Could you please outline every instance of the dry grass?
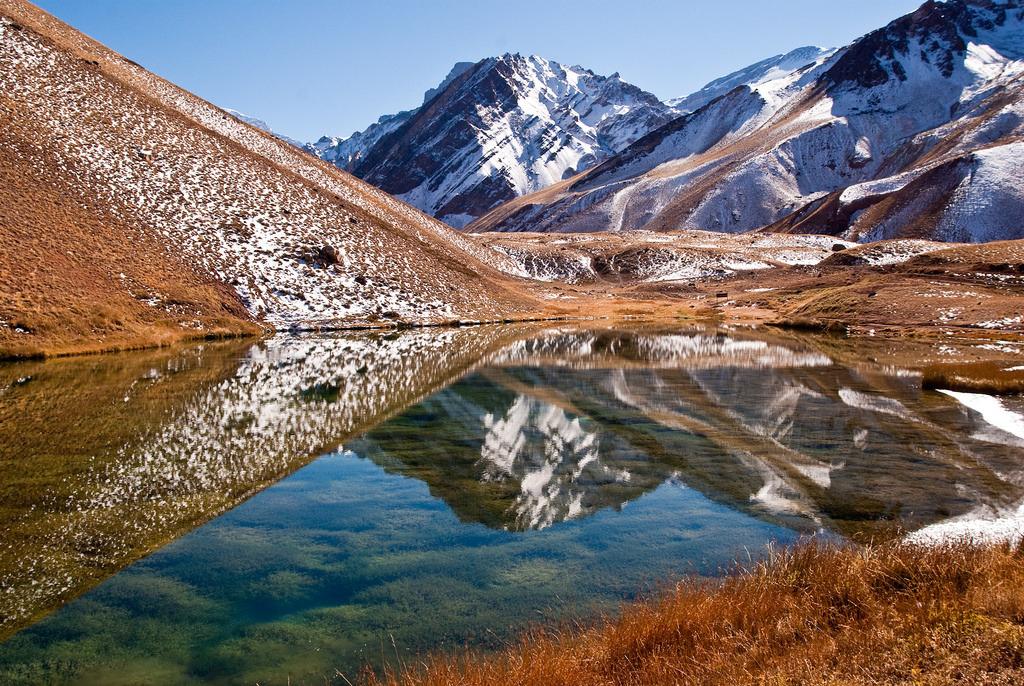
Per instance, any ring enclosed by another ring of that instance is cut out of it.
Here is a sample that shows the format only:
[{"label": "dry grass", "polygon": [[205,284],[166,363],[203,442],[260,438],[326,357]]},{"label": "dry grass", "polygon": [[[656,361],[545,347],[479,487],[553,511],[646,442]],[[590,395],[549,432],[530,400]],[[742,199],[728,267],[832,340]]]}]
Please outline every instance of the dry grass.
[{"label": "dry grass", "polygon": [[948,363],[928,366],[923,371],[922,386],[927,389],[944,389],[968,392],[1000,394],[1024,393],[1024,371],[1019,370],[1009,371],[1008,364],[995,361],[982,361],[970,363]]},{"label": "dry grass", "polygon": [[1024,682],[1024,554],[1018,549],[957,544],[934,549],[894,544],[864,549],[813,544],[775,553],[748,571],[738,571],[719,583],[695,580],[683,582],[665,596],[626,607],[620,619],[606,620],[593,627],[534,631],[496,655],[467,653],[454,657],[438,656],[384,677],[367,676],[365,681],[376,686],[423,686],[629,684],[932,684],[974,683],[1015,684]]},{"label": "dry grass", "polygon": [[[0,252],[0,358],[106,351],[165,345],[192,338],[258,334],[262,331],[231,288],[204,273],[140,227],[124,222],[60,167],[39,159],[36,165],[25,165],[19,155],[30,156],[34,153],[7,130],[0,131],[0,243],[5,247]],[[148,305],[146,300],[158,296],[159,306]]]},{"label": "dry grass", "polygon": [[[360,327],[532,319],[540,305],[530,287],[495,270],[504,260],[465,241],[453,230],[314,157],[238,121],[216,107],[142,70],[24,0],[0,0],[5,27],[0,55],[0,261],[0,358],[65,354],[173,344],[183,339],[262,333],[266,326]],[[327,265],[312,258],[327,246],[338,258]]]}]

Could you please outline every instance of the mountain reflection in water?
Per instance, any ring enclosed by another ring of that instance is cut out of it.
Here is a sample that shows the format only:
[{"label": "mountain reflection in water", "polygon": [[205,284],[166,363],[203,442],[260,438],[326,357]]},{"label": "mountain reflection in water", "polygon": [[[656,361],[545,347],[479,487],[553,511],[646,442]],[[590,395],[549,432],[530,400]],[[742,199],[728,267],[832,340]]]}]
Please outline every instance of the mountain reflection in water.
[{"label": "mountain reflection in water", "polygon": [[79,593],[122,567],[272,483],[338,444],[458,378],[487,354],[522,332],[514,327],[479,327],[471,329],[424,330],[326,337],[281,336],[256,344],[225,343],[175,350],[0,365],[0,637]]},{"label": "mountain reflection in water", "polygon": [[[430,648],[435,636],[456,643],[531,620],[541,608],[608,606],[655,578],[694,568],[711,573],[746,547],[814,531],[849,538],[893,536],[978,510],[1013,511],[1024,497],[1020,439],[999,430],[946,395],[922,390],[919,376],[871,362],[871,342],[735,331],[488,326],[335,336],[281,336],[255,344],[214,344],[179,350],[0,365],[0,639],[0,679],[107,682],[116,665],[145,665],[140,655],[169,650],[164,662],[186,671],[166,681],[228,682],[242,640],[254,680],[295,652],[268,648],[268,587],[288,586],[271,604],[280,628],[353,660],[366,660],[366,642],[400,626],[403,645]],[[154,642],[120,646],[113,625],[137,622],[147,610]],[[54,645],[78,656],[77,635],[104,647],[97,656],[53,666]],[[142,585],[163,597],[182,595],[165,613],[133,606]],[[408,598],[443,592],[435,617]],[[106,583],[28,630],[18,631],[108,578]],[[333,664],[322,656],[294,657],[299,670]],[[120,619],[100,631],[98,607]]]},{"label": "mountain reflection in water", "polygon": [[1020,441],[1009,435],[992,437],[993,429],[936,393],[921,391],[919,376],[894,370],[860,369],[836,364],[822,352],[724,335],[569,332],[516,342],[490,359],[487,369],[446,389],[348,447],[392,470],[420,477],[463,518],[511,530],[542,529],[560,521],[586,516],[604,507],[618,508],[672,478],[738,510],[805,532],[827,530],[849,537],[883,537],[976,509],[981,502],[996,510],[1008,509],[1023,497]]}]

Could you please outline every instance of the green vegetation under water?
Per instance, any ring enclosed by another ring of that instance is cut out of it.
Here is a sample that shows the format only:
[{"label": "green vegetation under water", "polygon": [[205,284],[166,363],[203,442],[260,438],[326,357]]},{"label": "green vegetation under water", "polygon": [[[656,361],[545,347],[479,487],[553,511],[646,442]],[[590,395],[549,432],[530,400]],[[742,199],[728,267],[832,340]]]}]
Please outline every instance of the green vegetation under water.
[{"label": "green vegetation under water", "polygon": [[1001,510],[1019,502],[1019,443],[943,395],[921,389],[920,377],[863,361],[839,363],[834,340],[702,331],[485,328],[331,337],[282,337],[265,343],[0,367],[0,428],[16,447],[0,452],[4,491],[0,561],[5,619],[13,634],[0,645],[0,683],[343,683],[364,665],[382,665],[426,651],[461,646],[497,647],[527,624],[590,617],[684,573],[712,574],[741,554],[759,557],[768,541],[788,542],[808,533],[845,538],[888,537],[986,507]]}]

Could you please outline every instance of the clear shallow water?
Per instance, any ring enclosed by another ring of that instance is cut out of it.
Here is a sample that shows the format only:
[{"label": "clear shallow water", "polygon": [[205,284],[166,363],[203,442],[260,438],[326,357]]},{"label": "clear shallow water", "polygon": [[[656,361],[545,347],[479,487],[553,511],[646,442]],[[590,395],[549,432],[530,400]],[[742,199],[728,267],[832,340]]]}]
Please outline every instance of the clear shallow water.
[{"label": "clear shallow water", "polygon": [[714,574],[732,560],[806,533],[852,537],[892,535],[984,508],[1013,508],[1020,500],[1021,444],[942,394],[921,391],[917,377],[873,363],[833,340],[745,333],[483,329],[308,339],[276,339],[266,344],[0,369],[0,428],[17,447],[0,454],[4,488],[3,600],[15,633],[0,645],[0,681],[16,683],[285,683],[340,682],[364,665],[466,643],[493,646],[529,623],[590,616],[682,573]]}]

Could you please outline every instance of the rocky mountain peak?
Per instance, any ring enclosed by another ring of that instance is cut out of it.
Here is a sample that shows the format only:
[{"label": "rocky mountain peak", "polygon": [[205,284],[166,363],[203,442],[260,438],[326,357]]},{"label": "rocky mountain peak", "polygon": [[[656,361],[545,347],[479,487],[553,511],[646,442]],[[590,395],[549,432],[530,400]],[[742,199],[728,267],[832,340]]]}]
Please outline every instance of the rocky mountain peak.
[{"label": "rocky mountain peak", "polygon": [[345,139],[323,138],[309,148],[312,152],[455,226],[463,226],[496,205],[523,194],[539,190],[598,163],[674,117],[675,111],[651,94],[621,79],[620,75],[604,76],[578,66],[566,66],[540,56],[509,52],[474,63],[458,62],[436,89],[429,90],[421,107],[391,117]]},{"label": "rocky mountain peak", "polygon": [[870,88],[882,85],[894,78],[902,82],[908,79],[907,59],[934,65],[944,78],[951,78],[972,44],[985,44],[1005,58],[1018,59],[1024,56],[1024,9],[1020,0],[950,0],[946,2],[928,0],[916,11],[897,19],[883,27],[866,35],[850,46],[824,77],[834,85]]},{"label": "rocky mountain peak", "polygon": [[1024,132],[1024,14],[1021,0],[954,0],[929,3],[835,52],[806,47],[765,60],[717,80],[687,98],[671,103],[687,113],[645,136],[558,191],[521,198],[474,222],[473,231],[708,230],[739,233],[763,229],[838,234],[849,240],[868,241],[905,237],[976,242],[1020,238],[1022,209],[1020,140]]}]

